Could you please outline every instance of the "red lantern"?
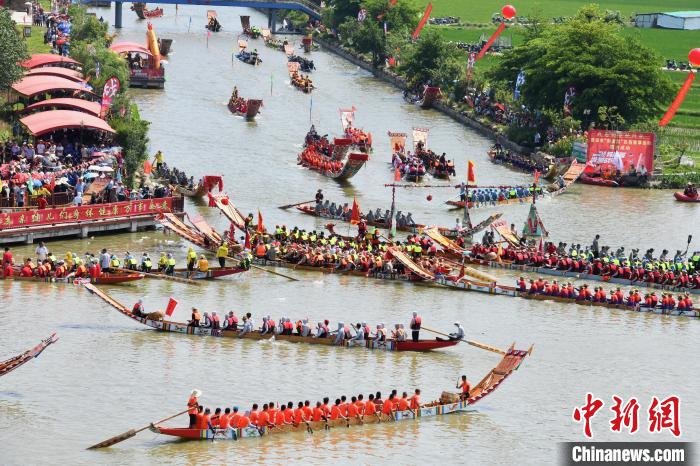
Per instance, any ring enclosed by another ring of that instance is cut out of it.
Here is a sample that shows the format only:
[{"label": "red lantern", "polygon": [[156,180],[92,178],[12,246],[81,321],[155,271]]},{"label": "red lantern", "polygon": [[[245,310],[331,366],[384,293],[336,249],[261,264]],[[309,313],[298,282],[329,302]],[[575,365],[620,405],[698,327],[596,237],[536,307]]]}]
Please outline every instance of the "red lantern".
[{"label": "red lantern", "polygon": [[432,194],[431,196],[430,194],[426,197],[427,201],[432,201],[432,197],[433,199]]},{"label": "red lantern", "polygon": [[221,204],[226,205],[230,204],[229,203],[229,202],[228,198],[222,198],[221,200]]},{"label": "red lantern", "polygon": [[516,8],[511,5],[505,5],[502,9],[502,13],[503,17],[507,19],[511,19],[516,16]]},{"label": "red lantern", "polygon": [[696,66],[700,66],[700,48],[695,48],[690,51],[688,56],[690,63]]}]

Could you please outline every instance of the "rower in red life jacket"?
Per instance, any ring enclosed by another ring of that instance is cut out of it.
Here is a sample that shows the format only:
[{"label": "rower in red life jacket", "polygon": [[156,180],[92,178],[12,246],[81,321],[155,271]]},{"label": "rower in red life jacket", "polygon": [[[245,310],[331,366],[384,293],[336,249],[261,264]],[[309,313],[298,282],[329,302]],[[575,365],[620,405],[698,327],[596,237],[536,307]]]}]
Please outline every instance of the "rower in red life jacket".
[{"label": "rower in red life jacket", "polygon": [[419,334],[422,323],[422,317],[418,316],[417,312],[413,312],[412,317],[410,324],[410,328],[412,331],[412,339],[415,343],[419,341]]},{"label": "rower in red life jacket", "polygon": [[521,276],[518,281],[517,284],[518,290],[521,292],[526,292],[527,290],[527,285],[525,279]]},{"label": "rower in red life jacket", "polygon": [[579,293],[577,299],[580,300],[590,300],[591,296],[591,294],[587,284],[584,284],[582,288],[579,291]]},{"label": "rower in red life jacket", "polygon": [[545,282],[543,293],[544,295],[551,296],[552,294],[552,286],[549,282]]},{"label": "rower in red life jacket", "polygon": [[659,300],[655,292],[653,292],[651,293],[652,307],[654,307],[655,308],[658,304]]},{"label": "rower in red life jacket", "polygon": [[560,292],[560,288],[558,283],[557,280],[553,280],[551,287],[551,295],[555,296],[559,296]]},{"label": "rower in red life jacket", "polygon": [[220,318],[215,311],[213,313],[212,311],[211,322],[211,328],[214,329],[220,329],[221,325]]},{"label": "rower in red life jacket", "polygon": [[229,330],[237,330],[238,328],[238,318],[233,312],[231,310],[225,320],[226,327],[225,328]]},{"label": "rower in red life jacket", "polygon": [[33,275],[33,271],[29,264],[30,263],[25,263],[22,268],[20,274],[20,276],[25,277],[32,277]]},{"label": "rower in red life jacket", "polygon": [[529,291],[528,289],[528,294],[537,294],[538,290],[537,285],[534,279],[531,279],[530,282]]}]

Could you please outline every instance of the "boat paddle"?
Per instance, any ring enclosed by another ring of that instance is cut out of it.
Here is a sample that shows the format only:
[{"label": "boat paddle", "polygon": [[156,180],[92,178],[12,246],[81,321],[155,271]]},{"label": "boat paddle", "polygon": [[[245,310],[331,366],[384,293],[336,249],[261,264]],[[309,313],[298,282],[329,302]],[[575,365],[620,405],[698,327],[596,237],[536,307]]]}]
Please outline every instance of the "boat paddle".
[{"label": "boat paddle", "polygon": [[146,426],[136,429],[131,429],[128,431],[108,439],[89,447],[88,449],[97,449],[109,447],[116,444],[133,437],[138,433],[145,430],[150,428],[153,425],[157,425],[179,416],[188,412],[189,408],[183,411]]},{"label": "boat paddle", "polygon": [[132,270],[120,268],[115,270],[122,272],[137,273],[144,275],[145,277],[157,279],[173,281],[183,283],[190,284],[199,285],[199,283],[191,279],[178,277],[162,274],[157,274],[135,270]]},{"label": "boat paddle", "polygon": [[282,206],[278,206],[279,209],[287,209],[292,207],[301,206],[299,205],[309,204],[315,202],[315,198],[314,200],[302,202],[294,204],[286,205]]},{"label": "boat paddle", "polygon": [[[463,339],[457,340],[464,342],[472,346],[489,351],[503,355],[507,353],[506,352],[498,348],[482,343],[475,341]],[[430,332],[450,338],[450,335],[428,328],[421,326],[421,330],[424,330]]]},{"label": "boat paddle", "polygon": [[280,276],[288,279],[292,281],[299,281],[299,280],[290,276],[277,272],[270,270],[268,270],[264,268],[251,263],[249,267],[266,272],[271,274]]}]

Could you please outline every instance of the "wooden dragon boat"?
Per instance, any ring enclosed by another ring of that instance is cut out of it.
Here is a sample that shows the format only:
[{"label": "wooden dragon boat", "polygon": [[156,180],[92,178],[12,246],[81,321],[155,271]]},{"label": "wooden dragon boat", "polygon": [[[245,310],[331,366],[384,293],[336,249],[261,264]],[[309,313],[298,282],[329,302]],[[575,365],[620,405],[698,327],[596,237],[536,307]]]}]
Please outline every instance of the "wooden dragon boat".
[{"label": "wooden dragon boat", "polygon": [[[503,214],[497,213],[490,216],[470,229],[466,229],[458,230],[453,228],[443,227],[436,227],[440,234],[448,238],[457,238],[459,235],[464,236],[471,236],[485,229],[492,223],[500,218]],[[325,218],[336,221],[349,222],[344,219],[339,217],[331,217],[320,215],[316,212],[313,201],[307,204],[295,205],[296,209],[307,215],[321,218]],[[396,226],[396,230],[413,234],[422,234],[429,226],[422,224],[416,224],[411,226],[406,225]],[[360,215],[366,221],[367,225],[389,230],[392,226],[384,222],[373,221],[367,222],[365,216]]]},{"label": "wooden dragon boat", "polygon": [[58,337],[53,333],[33,348],[7,360],[0,362],[0,376],[5,375],[30,361],[31,360],[36,358],[50,345],[58,341]]},{"label": "wooden dragon boat", "polygon": [[137,272],[102,272],[100,277],[94,279],[89,277],[83,277],[77,278],[71,274],[67,277],[62,277],[58,278],[53,276],[45,277],[31,276],[33,277],[24,277],[19,275],[19,268],[16,266],[15,275],[4,279],[11,280],[45,283],[68,283],[77,284],[86,283],[109,284],[118,284],[130,282],[143,279],[144,275]]},{"label": "wooden dragon boat", "polygon": [[[329,157],[317,151],[310,147],[306,148],[298,157],[298,164],[310,169],[318,172],[327,177],[339,180],[345,180],[351,178],[356,175],[369,159],[368,153],[353,153],[347,154],[351,145],[351,140],[343,138],[335,138],[333,147],[333,151]],[[312,163],[312,159],[317,161]]]},{"label": "wooden dragon boat", "polygon": [[513,372],[519,368],[524,360],[531,353],[532,347],[528,350],[518,350],[511,346],[498,364],[470,390],[468,398],[461,400],[458,394],[443,392],[439,400],[424,404],[415,410],[395,411],[389,416],[378,411],[374,417],[361,417],[312,422],[272,427],[263,427],[249,426],[245,428],[207,429],[172,428],[159,425],[151,425],[151,431],[161,434],[191,440],[236,440],[282,434],[292,432],[300,432],[329,429],[334,427],[347,428],[367,424],[386,423],[390,424],[400,421],[414,420],[472,411],[471,406],[478,402],[498,388]]},{"label": "wooden dragon boat", "polygon": [[660,306],[654,308],[643,305],[616,304],[608,302],[597,302],[572,298],[519,291],[514,287],[499,285],[492,283],[481,283],[465,279],[456,279],[453,277],[446,277],[442,276],[435,279],[437,284],[451,288],[456,289],[486,293],[490,294],[534,300],[545,301],[551,301],[591,307],[597,307],[663,315],[674,316],[682,316],[694,318],[700,317],[700,311],[696,310],[688,311],[682,311],[677,309],[669,310],[662,309]]},{"label": "wooden dragon boat", "polygon": [[255,66],[262,63],[262,59],[255,53],[244,51],[242,51],[236,54],[236,58],[245,63],[250,65]]},{"label": "wooden dragon boat", "polygon": [[[190,271],[185,268],[178,268],[174,269],[174,274],[170,276],[192,280],[202,280],[213,279],[245,272],[247,270],[237,267],[211,267],[205,273],[197,269]],[[166,273],[156,270],[152,270],[148,275],[166,276]]]},{"label": "wooden dragon boat", "polygon": [[254,120],[263,104],[262,99],[244,99],[240,98],[237,100],[230,99],[227,105],[232,114],[243,116],[248,120]]},{"label": "wooden dragon boat", "polygon": [[187,197],[204,197],[216,187],[218,187],[218,191],[223,190],[223,180],[221,176],[213,176],[204,176],[191,190],[191,188],[179,185],[174,186],[175,191]]},{"label": "wooden dragon boat", "polygon": [[96,287],[86,283],[85,288],[96,296],[100,298],[125,316],[142,324],[163,332],[224,338],[237,338],[251,340],[268,340],[272,339],[294,343],[302,343],[327,346],[341,346],[345,348],[363,348],[373,350],[398,351],[428,351],[455,346],[460,341],[450,340],[430,340],[422,339],[417,342],[411,340],[403,341],[387,340],[382,342],[371,340],[365,340],[361,342],[356,342],[352,340],[344,340],[342,345],[335,345],[333,336],[325,338],[306,337],[298,335],[275,335],[271,333],[263,334],[257,330],[239,337],[239,331],[188,326],[188,323],[160,320],[152,320],[145,317],[139,317],[131,313],[129,309]]},{"label": "wooden dragon boat", "polygon": [[[571,165],[567,170],[562,177],[564,181],[564,186],[560,186],[555,183],[545,187],[546,193],[542,193],[538,194],[538,198],[547,197],[553,197],[561,194],[565,191],[581,177],[586,165],[573,161]],[[476,202],[469,202],[468,209],[491,206],[529,203],[532,202],[532,196],[525,197],[492,201],[486,201],[482,203]],[[445,203],[454,208],[464,208],[464,201],[449,200]]]},{"label": "wooden dragon boat", "polygon": [[131,6],[131,10],[135,12],[139,19],[149,19],[163,16],[164,12],[163,8],[157,8],[153,10],[148,10],[146,7],[146,3],[142,2],[136,2]]},{"label": "wooden dragon boat", "polygon": [[515,263],[510,261],[501,261],[473,258],[467,258],[470,263],[489,267],[493,268],[514,270],[541,275],[548,275],[587,281],[606,282],[604,283],[648,288],[661,290],[671,292],[687,292],[693,294],[700,294],[700,289],[690,288],[681,288],[669,285],[660,284],[643,281],[634,281],[624,278],[604,276],[570,271],[547,268]]}]

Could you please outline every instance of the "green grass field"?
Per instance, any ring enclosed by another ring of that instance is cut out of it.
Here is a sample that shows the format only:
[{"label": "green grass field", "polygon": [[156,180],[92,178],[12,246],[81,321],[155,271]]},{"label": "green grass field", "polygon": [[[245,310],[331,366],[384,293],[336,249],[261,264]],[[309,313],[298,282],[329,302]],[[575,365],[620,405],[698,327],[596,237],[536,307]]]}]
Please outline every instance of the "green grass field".
[{"label": "green grass field", "polygon": [[[635,13],[666,12],[678,11],[697,10],[700,6],[697,0],[614,0],[610,1],[560,0],[537,0],[530,2],[515,0],[508,1],[504,0],[431,0],[433,4],[432,17],[451,16],[459,16],[462,22],[469,23],[489,23],[493,14],[499,12],[504,5],[508,3],[515,7],[519,16],[528,16],[536,14],[548,17],[572,16],[581,6],[592,3],[598,3],[602,9],[615,10],[620,11],[623,16],[628,17]],[[428,1],[424,0],[420,4],[427,5]]]},{"label": "green grass field", "polygon": [[[628,20],[636,13],[668,12],[700,9],[699,0],[623,0],[601,1],[596,2],[583,0],[536,0],[532,2],[483,0],[431,0],[434,6],[431,17],[458,16],[463,26],[430,26],[448,40],[472,43],[477,42],[483,34],[486,38],[491,35],[496,28],[490,24],[492,15],[499,12],[504,4],[509,3],[517,8],[518,15],[526,17],[535,15],[547,18],[552,18],[572,16],[582,6],[591,3],[596,3],[604,10],[620,11],[624,19]],[[692,48],[700,47],[700,30],[691,31],[660,29],[644,29],[632,27],[623,27],[623,34],[636,37],[644,44],[657,51],[659,58],[659,66],[665,65],[665,59],[688,62],[688,53]],[[668,127],[660,136],[660,142],[670,144],[687,141],[691,155],[700,157],[700,78],[696,80],[684,102]],[[523,42],[523,36],[518,26],[507,29],[503,34],[511,36],[514,46]],[[667,75],[679,89],[688,74],[679,72],[667,72]],[[483,69],[492,67],[498,60],[498,56],[487,56],[477,66]]]}]

